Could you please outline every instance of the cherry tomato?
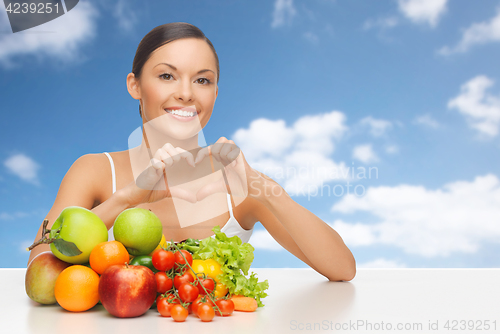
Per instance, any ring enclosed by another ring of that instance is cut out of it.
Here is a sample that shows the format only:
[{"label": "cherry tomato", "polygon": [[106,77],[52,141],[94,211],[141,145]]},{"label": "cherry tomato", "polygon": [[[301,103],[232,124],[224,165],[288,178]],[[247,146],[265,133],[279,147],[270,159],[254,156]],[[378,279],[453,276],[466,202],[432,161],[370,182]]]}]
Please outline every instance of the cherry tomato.
[{"label": "cherry tomato", "polygon": [[197,287],[189,283],[182,283],[178,289],[178,293],[181,300],[186,303],[190,303],[194,301],[195,301],[199,294],[199,291]]},{"label": "cherry tomato", "polygon": [[[203,295],[209,294],[214,290],[215,286],[214,280],[210,278],[202,279],[200,277],[199,281],[195,281],[199,291],[199,294]],[[205,289],[202,288],[204,287]],[[207,292],[204,291],[206,290]]]},{"label": "cherry tomato", "polygon": [[[175,253],[175,262],[174,266],[177,271],[179,267],[179,265],[185,264],[186,262],[183,257],[183,254],[188,263],[191,267],[193,261],[191,253],[190,253],[186,250],[180,250]],[[186,265],[185,269],[187,267]]]},{"label": "cherry tomato", "polygon": [[160,250],[155,251],[152,256],[152,262],[154,267],[160,271],[166,271],[171,269],[174,265],[175,261],[175,257],[173,253],[169,251],[167,251],[163,249],[158,249]]},{"label": "cherry tomato", "polygon": [[213,301],[206,296],[199,295],[197,299],[189,305],[193,306],[192,307],[192,311],[194,315],[198,316],[197,312],[198,310],[198,306],[202,303],[207,303],[212,306],[216,305],[214,303]]},{"label": "cherry tomato", "polygon": [[180,285],[184,283],[193,282],[194,282],[194,278],[188,273],[187,272],[181,275],[176,275],[174,278],[174,285],[176,289],[179,289]]},{"label": "cherry tomato", "polygon": [[194,315],[198,316],[197,313],[197,311],[198,307],[202,300],[203,296],[199,295],[191,304],[191,308]]},{"label": "cherry tomato", "polygon": [[207,322],[212,321],[215,315],[215,312],[212,306],[208,303],[200,303],[197,310],[198,317],[202,320],[201,321]]},{"label": "cherry tomato", "polygon": [[171,317],[172,317],[174,321],[179,322],[184,322],[187,317],[189,313],[187,309],[182,306],[181,304],[175,304],[171,305],[169,310],[170,310]]},{"label": "cherry tomato", "polygon": [[160,314],[164,317],[170,317],[171,315],[169,309],[172,304],[169,303],[167,298],[159,296],[157,299],[157,309]]},{"label": "cherry tomato", "polygon": [[[224,316],[228,316],[232,314],[234,310],[234,302],[230,299],[218,299],[215,303],[218,307],[220,310],[220,312],[216,309],[215,308],[215,313],[220,316],[220,315]],[[221,315],[220,313],[221,311],[222,313]]]},{"label": "cherry tomato", "polygon": [[169,278],[165,272],[160,271],[155,274],[156,284],[157,288],[157,292],[161,293],[162,294],[171,289],[173,285],[173,282],[171,278]]}]

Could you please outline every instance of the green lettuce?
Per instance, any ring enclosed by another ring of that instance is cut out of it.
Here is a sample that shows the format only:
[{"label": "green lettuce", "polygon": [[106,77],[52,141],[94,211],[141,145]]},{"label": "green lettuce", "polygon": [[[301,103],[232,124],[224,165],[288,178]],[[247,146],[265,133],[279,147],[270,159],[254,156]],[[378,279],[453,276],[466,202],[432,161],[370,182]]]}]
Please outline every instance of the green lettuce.
[{"label": "green lettuce", "polygon": [[209,237],[198,241],[194,239],[189,239],[179,246],[193,253],[193,259],[202,259],[200,260],[212,259],[216,260],[221,266],[223,273],[220,278],[220,282],[226,286],[231,294],[241,295],[249,297],[255,298],[259,307],[264,306],[261,300],[267,296],[266,290],[269,286],[267,279],[259,283],[256,274],[252,272],[248,278],[247,275],[254,258],[254,247],[248,243],[243,243],[238,236],[228,237],[221,231],[219,226],[215,226],[212,230],[215,234],[215,237]]}]

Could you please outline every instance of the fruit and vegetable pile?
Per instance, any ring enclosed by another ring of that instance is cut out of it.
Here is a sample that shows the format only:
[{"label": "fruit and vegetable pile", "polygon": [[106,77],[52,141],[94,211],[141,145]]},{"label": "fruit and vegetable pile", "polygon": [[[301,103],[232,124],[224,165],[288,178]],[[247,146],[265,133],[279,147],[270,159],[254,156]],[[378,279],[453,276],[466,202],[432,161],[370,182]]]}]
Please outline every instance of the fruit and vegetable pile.
[{"label": "fruit and vegetable pile", "polygon": [[29,264],[26,274],[26,292],[31,299],[42,304],[58,304],[68,311],[77,312],[86,311],[100,302],[108,312],[115,316],[124,318],[141,316],[155,305],[161,316],[170,317],[175,321],[185,321],[190,313],[204,321],[212,321],[215,315],[228,316],[235,311],[251,312],[264,305],[261,299],[267,296],[265,291],[268,287],[267,280],[259,282],[254,272],[248,276],[254,249],[249,243],[242,243],[238,236],[228,237],[217,226],[212,229],[215,235],[202,240],[188,239],[179,243],[167,242],[162,232],[162,225],[157,216],[149,210],[134,208],[125,210],[116,218],[113,229],[115,241],[108,241],[107,228],[100,218],[88,209],[73,206],[64,209],[50,230],[46,229],[48,221],[44,221],[42,238],[29,247],[29,251],[40,244],[50,244],[51,252],[40,253]]}]

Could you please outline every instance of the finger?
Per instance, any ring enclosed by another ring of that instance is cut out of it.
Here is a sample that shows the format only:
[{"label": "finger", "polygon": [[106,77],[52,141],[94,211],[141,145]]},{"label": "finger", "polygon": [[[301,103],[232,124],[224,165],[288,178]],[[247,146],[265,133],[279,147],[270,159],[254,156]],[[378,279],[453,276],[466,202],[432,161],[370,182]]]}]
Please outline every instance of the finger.
[{"label": "finger", "polygon": [[220,152],[224,143],[223,142],[219,142],[220,140],[219,138],[219,141],[212,145],[211,148],[211,155],[219,162],[221,162]]},{"label": "finger", "polygon": [[228,143],[224,144],[224,146],[221,151],[221,156],[223,159],[223,165],[226,166],[232,163],[238,156],[240,152],[239,146],[235,145],[233,141],[229,141]]},{"label": "finger", "polygon": [[174,162],[179,162],[181,158],[181,157],[177,149],[173,147],[170,143],[167,143],[167,144],[163,146],[163,149],[170,155]]},{"label": "finger", "polygon": [[160,160],[164,162],[165,166],[165,168],[169,168],[173,164],[173,160],[168,152],[165,151],[164,148],[161,148],[157,150],[154,156],[154,159]]},{"label": "finger", "polygon": [[210,146],[203,148],[202,149],[198,151],[196,158],[194,162],[196,164],[200,162],[206,157],[210,155]]},{"label": "finger", "polygon": [[179,147],[176,147],[177,152],[179,152],[178,154],[181,158],[185,159],[187,163],[193,167],[195,167],[194,159],[193,155],[189,152]]},{"label": "finger", "polygon": [[233,145],[228,142],[223,144],[220,151],[221,162],[222,162],[224,166],[227,166],[229,163],[230,162],[228,157],[227,156],[229,152],[231,152],[232,147]]},{"label": "finger", "polygon": [[157,160],[153,165],[147,168],[136,178],[135,183],[139,188],[149,190],[153,190],[163,175],[163,166],[164,166],[162,162]]},{"label": "finger", "polygon": [[241,151],[239,147],[236,145],[232,145],[232,149],[231,150],[227,155],[228,158],[230,162],[234,162],[238,157],[239,156]]},{"label": "finger", "polygon": [[151,164],[155,170],[160,170],[160,172],[165,168],[165,164],[160,160],[153,158],[151,160]]}]

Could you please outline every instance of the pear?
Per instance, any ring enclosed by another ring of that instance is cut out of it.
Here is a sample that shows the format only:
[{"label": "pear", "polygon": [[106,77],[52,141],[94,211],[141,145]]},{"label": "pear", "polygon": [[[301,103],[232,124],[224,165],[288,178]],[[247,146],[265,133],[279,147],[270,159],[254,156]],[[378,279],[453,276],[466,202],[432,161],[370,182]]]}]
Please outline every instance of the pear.
[{"label": "pear", "polygon": [[60,273],[71,264],[58,259],[52,252],[48,251],[39,254],[30,262],[26,272],[25,281],[26,294],[34,301],[43,304],[56,304],[56,299],[54,293],[55,282]]}]

